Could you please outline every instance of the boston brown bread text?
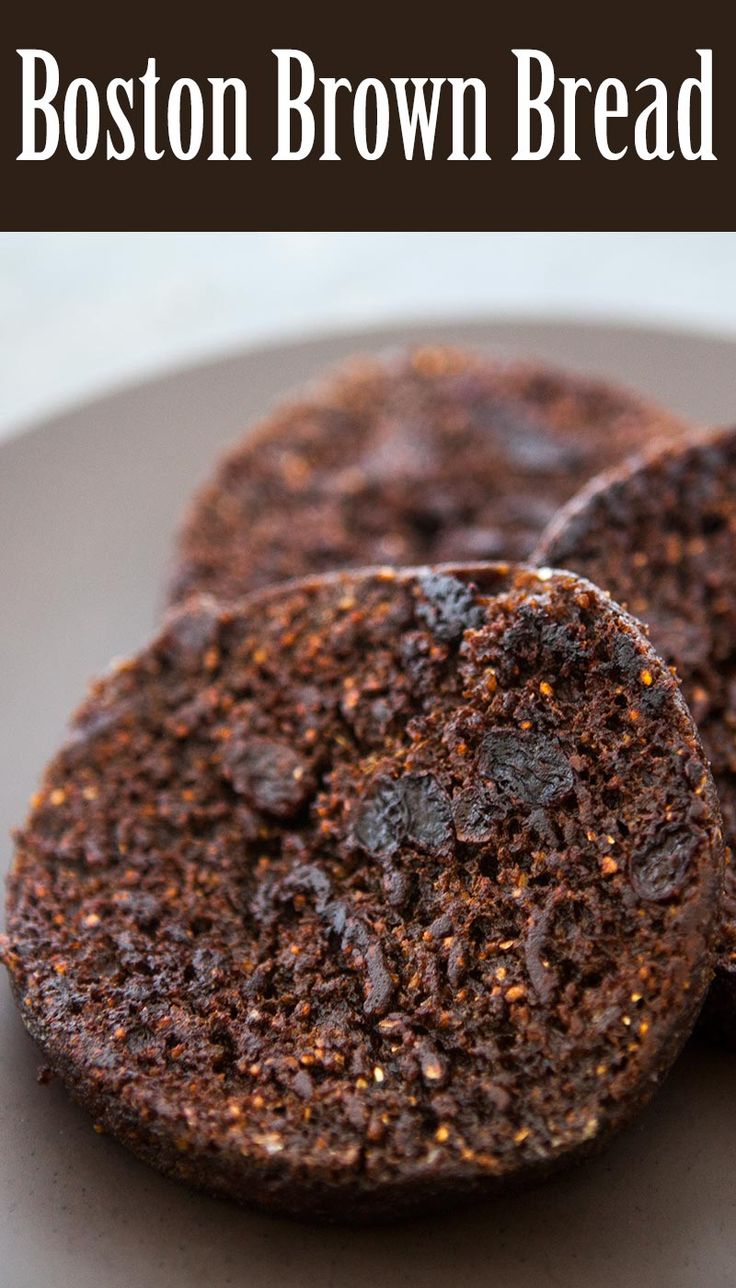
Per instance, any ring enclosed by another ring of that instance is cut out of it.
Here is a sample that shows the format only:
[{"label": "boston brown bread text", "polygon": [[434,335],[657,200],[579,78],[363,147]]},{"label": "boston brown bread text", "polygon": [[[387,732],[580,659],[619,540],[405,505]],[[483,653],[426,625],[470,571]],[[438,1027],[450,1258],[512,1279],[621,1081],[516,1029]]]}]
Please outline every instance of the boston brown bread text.
[{"label": "boston brown bread text", "polygon": [[[155,56],[147,59],[143,72],[126,68],[102,85],[85,76],[64,80],[58,59],[48,49],[19,49],[21,113],[20,161],[46,161],[60,152],[80,162],[98,156],[121,162],[138,155],[155,162],[166,155],[185,162],[203,154],[210,161],[250,161],[249,112],[273,113],[278,144],[271,160],[284,162],[316,158],[330,162],[353,156],[369,162],[390,154],[410,160],[491,161],[494,117],[517,115],[515,161],[582,160],[577,135],[592,136],[586,154],[615,162],[630,154],[641,160],[717,160],[713,150],[713,62],[711,49],[696,49],[692,75],[674,85],[653,74],[631,85],[614,75],[599,79],[559,74],[551,57],[540,49],[511,49],[498,56],[516,60],[516,102],[494,100],[493,83],[478,77],[434,76],[350,79],[342,75],[323,75],[307,52],[296,49],[274,49],[275,94],[266,102],[251,102],[246,81],[236,76],[181,77],[162,87]],[[447,135],[452,142],[441,151],[436,140]]]}]

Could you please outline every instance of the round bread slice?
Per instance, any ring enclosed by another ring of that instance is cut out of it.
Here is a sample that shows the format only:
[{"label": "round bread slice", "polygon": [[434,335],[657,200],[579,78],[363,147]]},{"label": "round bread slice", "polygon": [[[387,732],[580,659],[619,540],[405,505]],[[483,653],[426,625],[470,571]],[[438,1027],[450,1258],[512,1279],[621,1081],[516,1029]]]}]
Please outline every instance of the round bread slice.
[{"label": "round bread slice", "polygon": [[[654,450],[595,480],[559,514],[542,539],[535,557],[544,562],[572,568],[602,586],[648,625],[654,647],[677,672],[709,758],[720,798],[726,843],[732,850],[736,844],[736,429],[695,433],[680,445]],[[703,1015],[703,1025],[716,1039],[736,1047],[736,873],[727,853],[723,929],[714,982]]]},{"label": "round bread slice", "polygon": [[388,359],[354,360],[251,431],[220,463],[213,478],[196,496],[179,540],[170,598],[178,602],[195,590],[228,598],[288,579],[349,566],[432,564],[450,560],[525,559],[554,512],[595,473],[618,462],[655,435],[671,439],[683,429],[681,420],[628,392],[602,382],[533,365],[507,365],[470,353],[435,347]]},{"label": "round bread slice", "polygon": [[163,1171],[216,1192],[288,1213],[342,1219],[380,1216],[529,1179],[592,1149],[647,1101],[690,1029],[711,975],[711,944],[719,913],[722,853],[718,805],[696,732],[674,680],[633,621],[590,584],[571,576],[500,566],[333,575],[254,594],[235,608],[193,600],[145,650],[100,681],[78,714],[71,739],[49,768],[18,843],[9,888],[7,962],[23,1017],[51,1064],[101,1125]]}]

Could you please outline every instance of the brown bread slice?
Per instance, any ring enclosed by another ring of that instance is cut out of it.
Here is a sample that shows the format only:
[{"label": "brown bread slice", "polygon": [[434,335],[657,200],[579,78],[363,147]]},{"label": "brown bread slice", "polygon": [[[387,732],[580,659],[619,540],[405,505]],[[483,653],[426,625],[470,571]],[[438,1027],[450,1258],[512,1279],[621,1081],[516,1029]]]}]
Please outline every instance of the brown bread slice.
[{"label": "brown bread slice", "polygon": [[[601,585],[649,627],[652,643],[677,673],[712,765],[722,809],[726,841],[732,852],[736,841],[736,431],[730,429],[696,433],[680,444],[657,449],[592,482],[553,522],[534,556],[542,562],[572,568]],[[720,1041],[736,1046],[736,877],[730,853],[726,868],[723,930],[715,978],[703,1016],[704,1027]]]},{"label": "brown bread slice", "polygon": [[631,619],[582,579],[502,566],[340,574],[259,592],[230,609],[201,598],[173,617],[148,647],[98,682],[76,717],[71,738],[48,769],[17,847],[9,888],[6,960],[23,1018],[53,1067],[100,1123],[153,1165],[185,1181],[271,1209],[332,1219],[384,1216],[533,1179],[593,1149],[646,1103],[685,1039],[708,984],[723,870],[719,812],[702,750],[675,682]]},{"label": "brown bread slice", "polygon": [[676,438],[684,427],[680,419],[632,393],[604,382],[531,364],[505,364],[477,354],[434,347],[387,359],[352,360],[299,399],[278,408],[224,457],[191,506],[179,539],[171,597],[179,602],[194,590],[228,598],[290,578],[346,567],[429,564],[452,560],[525,559],[554,512],[593,474],[616,463],[653,437]]}]

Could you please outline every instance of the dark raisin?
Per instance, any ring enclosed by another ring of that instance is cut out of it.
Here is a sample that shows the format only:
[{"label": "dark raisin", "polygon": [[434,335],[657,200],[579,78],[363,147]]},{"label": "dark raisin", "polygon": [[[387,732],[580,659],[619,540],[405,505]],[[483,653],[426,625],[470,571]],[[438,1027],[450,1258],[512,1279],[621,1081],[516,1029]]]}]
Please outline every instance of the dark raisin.
[{"label": "dark raisin", "polygon": [[453,927],[452,919],[449,913],[443,913],[432,922],[428,928],[428,934],[435,940],[443,938],[451,934]]},{"label": "dark raisin", "polygon": [[464,940],[458,938],[451,946],[447,962],[447,976],[451,987],[458,988],[461,984],[467,970],[468,960],[467,961],[468,948]]},{"label": "dark raisin", "polygon": [[633,640],[628,635],[621,635],[615,642],[612,652],[614,665],[622,674],[626,680],[630,680],[637,676],[641,668],[641,657],[640,652]]},{"label": "dark raisin", "polygon": [[423,595],[417,606],[417,615],[437,639],[450,644],[457,641],[467,629],[478,627],[482,622],[484,614],[481,606],[476,604],[473,589],[455,577],[436,573],[428,573],[420,578],[420,584]]},{"label": "dark raisin", "polygon": [[633,888],[640,898],[654,902],[665,901],[677,893],[684,884],[693,854],[694,843],[691,837],[661,839],[634,853],[631,858],[630,873]]},{"label": "dark raisin", "polygon": [[389,862],[385,867],[382,884],[387,901],[392,907],[400,909],[406,906],[411,896],[413,883],[410,874],[400,867],[395,866]]},{"label": "dark raisin", "polygon": [[353,829],[354,840],[367,852],[375,858],[389,857],[396,852],[406,835],[408,820],[408,813],[403,791],[398,783],[384,776],[377,776],[360,803]]},{"label": "dark raisin", "polygon": [[450,802],[446,793],[434,777],[430,775],[411,774],[404,777],[400,783],[407,814],[407,839],[421,851],[436,856],[446,854],[455,846]]},{"label": "dark raisin", "polygon": [[254,737],[245,741],[236,739],[229,744],[223,760],[224,771],[236,791],[245,797],[259,811],[280,818],[289,818],[297,814],[309,798],[314,786],[307,764],[300,755],[284,743],[261,737]]},{"label": "dark raisin", "polygon": [[497,729],[488,734],[482,742],[478,763],[480,773],[494,782],[498,790],[527,806],[548,805],[566,795],[573,788],[574,776],[568,760],[558,740],[542,734],[510,729]]},{"label": "dark raisin", "polygon": [[454,795],[452,801],[452,812],[457,839],[462,842],[472,844],[483,843],[491,838],[498,818],[499,804],[494,795],[481,785],[462,789]]},{"label": "dark raisin", "polygon": [[395,984],[389,971],[385,955],[381,944],[377,941],[369,946],[365,954],[365,968],[367,976],[367,986],[364,1004],[364,1010],[367,1015],[383,1015],[389,1008],[395,989]]}]

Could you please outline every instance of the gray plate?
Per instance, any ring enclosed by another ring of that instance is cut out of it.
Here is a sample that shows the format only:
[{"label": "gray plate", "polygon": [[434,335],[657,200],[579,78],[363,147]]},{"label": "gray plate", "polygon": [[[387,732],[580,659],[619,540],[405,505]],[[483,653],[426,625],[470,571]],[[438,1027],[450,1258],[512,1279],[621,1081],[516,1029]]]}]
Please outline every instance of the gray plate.
[{"label": "gray plate", "polygon": [[[69,1102],[61,1086],[36,1084],[38,1057],[2,984],[0,1087],[0,1288],[222,1288],[226,1285],[391,1288],[400,1285],[497,1285],[501,1288],[658,1286],[723,1288],[736,1284],[736,1065],[728,1056],[691,1045],[650,1110],[600,1158],[535,1190],[430,1221],[379,1229],[327,1230],[272,1220],[191,1193],[150,1171],[109,1138],[96,1135],[87,1116]],[[90,674],[143,641],[155,620],[173,529],[191,487],[205,472],[214,453],[276,397],[354,349],[372,349],[420,338],[489,345],[508,353],[540,357],[623,379],[703,421],[721,422],[736,418],[736,343],[679,334],[586,326],[523,323],[419,328],[348,336],[248,353],[128,390],[34,429],[0,448],[0,836],[22,819],[27,798]]]}]

